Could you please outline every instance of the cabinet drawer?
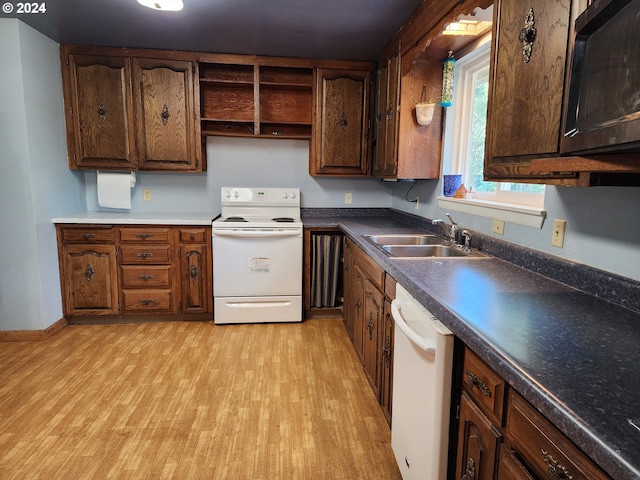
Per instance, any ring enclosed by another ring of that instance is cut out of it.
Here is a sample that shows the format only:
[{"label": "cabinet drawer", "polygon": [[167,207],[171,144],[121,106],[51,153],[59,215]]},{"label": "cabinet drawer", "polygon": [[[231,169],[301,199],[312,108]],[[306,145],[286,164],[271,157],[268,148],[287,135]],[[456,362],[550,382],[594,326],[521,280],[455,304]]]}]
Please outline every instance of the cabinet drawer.
[{"label": "cabinet drawer", "polygon": [[170,245],[125,245],[121,247],[121,264],[157,264],[170,263],[171,254],[170,253]]},{"label": "cabinet drawer", "polygon": [[181,228],[179,232],[180,243],[207,243],[207,237],[211,236],[211,228]]},{"label": "cabinet drawer", "polygon": [[118,229],[120,242],[134,242],[138,243],[142,242],[165,243],[170,243],[170,233],[171,229],[168,227],[122,227]]},{"label": "cabinet drawer", "polygon": [[575,480],[597,480],[610,478],[603,472],[580,450],[533,407],[516,392],[512,388],[509,393],[509,403],[507,417],[507,437],[513,439],[512,442],[516,449],[516,453],[531,471],[533,477],[548,478],[571,478]]},{"label": "cabinet drawer", "polygon": [[114,243],[114,229],[110,226],[95,226],[90,227],[59,227],[59,235],[61,243],[81,243],[85,244],[102,243]]},{"label": "cabinet drawer", "polygon": [[173,311],[172,292],[170,289],[145,289],[143,290],[123,290],[123,310],[126,312],[134,312],[138,313],[145,312],[169,312]]},{"label": "cabinet drawer", "polygon": [[146,265],[142,266],[134,265],[121,265],[122,288],[135,288],[164,287],[169,288],[171,285],[171,265]]},{"label": "cabinet drawer", "polygon": [[505,383],[503,379],[471,350],[467,347],[464,353],[463,376],[463,387],[479,406],[480,405],[488,416],[499,425],[502,425],[504,403]]},{"label": "cabinet drawer", "polygon": [[368,277],[377,288],[382,291],[384,287],[385,270],[381,267],[362,250],[360,248],[356,248],[354,253],[355,257],[355,263],[359,266],[366,277]]}]

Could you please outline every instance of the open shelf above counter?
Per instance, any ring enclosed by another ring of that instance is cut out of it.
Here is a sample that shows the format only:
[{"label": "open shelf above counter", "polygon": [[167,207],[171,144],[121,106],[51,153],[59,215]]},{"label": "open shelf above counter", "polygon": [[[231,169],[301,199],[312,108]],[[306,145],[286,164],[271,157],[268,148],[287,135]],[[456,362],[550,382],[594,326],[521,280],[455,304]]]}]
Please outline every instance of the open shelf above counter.
[{"label": "open shelf above counter", "polygon": [[313,68],[248,64],[200,63],[201,129],[203,135],[236,136],[248,136],[311,139],[313,94]]}]

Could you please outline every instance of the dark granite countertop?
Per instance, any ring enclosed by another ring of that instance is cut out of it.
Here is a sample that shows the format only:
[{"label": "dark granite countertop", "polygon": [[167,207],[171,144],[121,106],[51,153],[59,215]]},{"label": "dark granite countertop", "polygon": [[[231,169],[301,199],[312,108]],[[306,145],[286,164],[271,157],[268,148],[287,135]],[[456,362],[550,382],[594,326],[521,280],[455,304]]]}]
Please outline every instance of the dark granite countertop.
[{"label": "dark granite countertop", "polygon": [[391,259],[361,236],[367,234],[417,232],[420,228],[384,215],[363,217],[303,216],[304,226],[319,228],[338,227],[361,247],[418,300],[447,326],[600,466],[616,480],[640,478],[640,375],[636,369],[640,366],[640,314],[495,257],[467,259]]}]

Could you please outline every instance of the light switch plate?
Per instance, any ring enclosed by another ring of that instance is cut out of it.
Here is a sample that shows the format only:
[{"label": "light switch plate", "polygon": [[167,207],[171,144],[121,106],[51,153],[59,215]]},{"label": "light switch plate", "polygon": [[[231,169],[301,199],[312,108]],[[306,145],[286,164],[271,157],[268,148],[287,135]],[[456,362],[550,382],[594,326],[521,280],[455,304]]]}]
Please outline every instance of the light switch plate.
[{"label": "light switch plate", "polygon": [[564,237],[566,222],[565,220],[555,219],[553,227],[552,239],[551,244],[556,247],[561,248],[563,247]]}]

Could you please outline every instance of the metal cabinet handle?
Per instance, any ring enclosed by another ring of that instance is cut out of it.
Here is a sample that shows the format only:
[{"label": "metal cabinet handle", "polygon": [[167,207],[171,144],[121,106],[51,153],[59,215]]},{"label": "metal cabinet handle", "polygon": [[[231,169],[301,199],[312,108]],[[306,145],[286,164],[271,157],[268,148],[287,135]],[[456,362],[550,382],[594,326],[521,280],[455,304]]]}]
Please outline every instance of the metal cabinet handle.
[{"label": "metal cabinet handle", "polygon": [[138,255],[136,256],[144,258],[152,257],[153,255],[153,253],[145,252],[141,252],[136,254]]},{"label": "metal cabinet handle", "polygon": [[137,234],[136,237],[142,239],[147,239],[153,237],[153,234],[149,233],[140,233],[142,234]]},{"label": "metal cabinet handle", "polygon": [[524,27],[519,34],[519,40],[522,44],[522,50],[524,61],[525,63],[529,63],[531,57],[533,44],[537,32],[535,28],[535,24],[534,13],[532,8],[530,8],[527,14]]},{"label": "metal cabinet handle", "polygon": [[155,305],[157,302],[157,300],[153,299],[143,299],[139,300],[139,303],[144,306]]},{"label": "metal cabinet handle", "polygon": [[90,284],[93,280],[95,275],[95,271],[91,263],[87,263],[85,270],[85,277]]},{"label": "metal cabinet handle", "polygon": [[469,458],[467,462],[466,468],[465,471],[461,477],[461,480],[476,480],[475,467],[475,462],[473,458]]},{"label": "metal cabinet handle", "polygon": [[167,107],[166,103],[163,107],[161,115],[163,125],[166,126],[168,122],[168,120],[170,116],[168,109],[168,105]]},{"label": "metal cabinet handle", "polygon": [[196,280],[198,276],[198,272],[199,273],[197,268],[196,265],[192,264],[190,267],[189,272],[190,277],[194,280]]},{"label": "metal cabinet handle", "polygon": [[491,391],[485,383],[474,373],[469,370],[465,370],[465,374],[467,378],[466,382],[470,389],[473,389],[474,385],[485,397],[491,397]]},{"label": "metal cabinet handle", "polygon": [[84,233],[79,235],[86,240],[95,238],[96,236],[96,234],[92,233]]},{"label": "metal cabinet handle", "polygon": [[374,326],[373,320],[373,316],[372,312],[370,312],[369,321],[366,326],[369,332],[369,339],[371,342],[372,338],[372,334]]},{"label": "metal cabinet handle", "polygon": [[154,275],[144,274],[138,276],[138,279],[145,280],[150,280],[154,278]]},{"label": "metal cabinet handle", "polygon": [[548,452],[541,448],[541,453],[545,462],[548,468],[548,480],[556,480],[567,479],[572,480],[573,478],[566,467],[556,461]]}]

